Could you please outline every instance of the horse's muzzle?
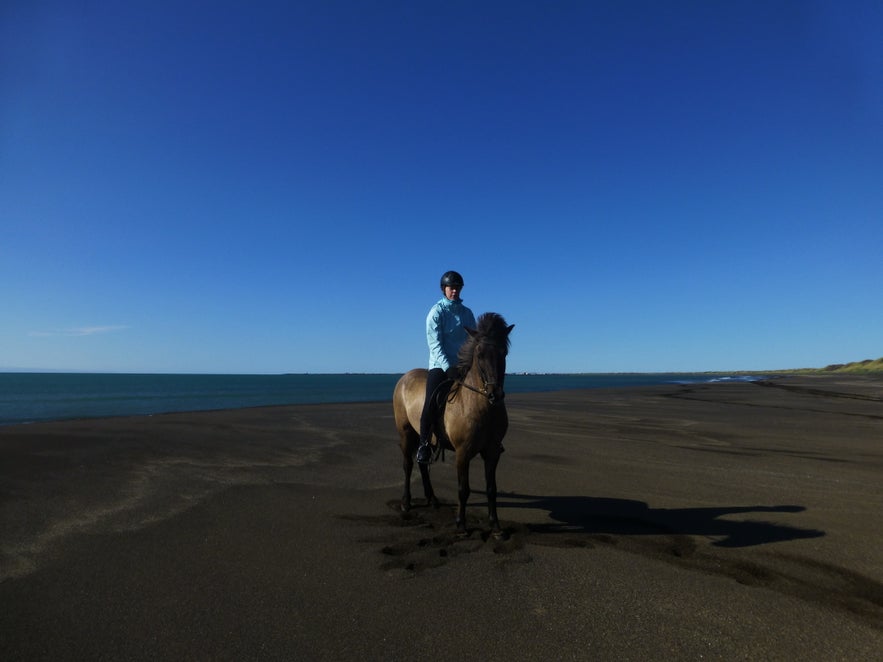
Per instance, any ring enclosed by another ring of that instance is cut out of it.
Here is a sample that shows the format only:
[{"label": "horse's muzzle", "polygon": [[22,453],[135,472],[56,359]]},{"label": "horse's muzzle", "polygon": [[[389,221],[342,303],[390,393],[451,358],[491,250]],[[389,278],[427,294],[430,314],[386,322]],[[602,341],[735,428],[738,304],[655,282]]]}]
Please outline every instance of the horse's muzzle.
[{"label": "horse's muzzle", "polygon": [[488,393],[487,397],[491,405],[502,403],[505,397],[505,392],[500,388],[494,388]]}]

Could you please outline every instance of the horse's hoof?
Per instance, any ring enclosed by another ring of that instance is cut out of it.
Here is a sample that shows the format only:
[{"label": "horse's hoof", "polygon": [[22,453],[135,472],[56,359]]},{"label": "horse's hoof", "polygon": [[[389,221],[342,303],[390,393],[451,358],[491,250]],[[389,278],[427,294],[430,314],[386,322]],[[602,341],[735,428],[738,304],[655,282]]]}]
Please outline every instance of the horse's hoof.
[{"label": "horse's hoof", "polygon": [[401,510],[403,513],[407,513],[411,510],[411,506],[410,502],[401,501]]},{"label": "horse's hoof", "polygon": [[500,529],[495,529],[491,531],[491,535],[494,540],[503,540],[508,537],[504,531]]}]

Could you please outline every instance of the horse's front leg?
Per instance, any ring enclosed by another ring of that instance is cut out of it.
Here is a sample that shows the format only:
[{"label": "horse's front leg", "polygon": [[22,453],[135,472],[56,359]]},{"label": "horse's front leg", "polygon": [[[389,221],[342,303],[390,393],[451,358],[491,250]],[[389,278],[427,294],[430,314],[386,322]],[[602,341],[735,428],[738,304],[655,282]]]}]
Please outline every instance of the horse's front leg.
[{"label": "horse's front leg", "polygon": [[484,458],[484,463],[489,522],[491,527],[492,532],[495,536],[501,533],[497,512],[497,495],[496,470],[500,455],[497,448],[493,448],[486,452]]},{"label": "horse's front leg", "polygon": [[458,533],[466,534],[466,507],[468,499],[470,495],[469,474],[469,460],[460,448],[457,453],[456,463],[458,483],[458,507],[456,519],[456,526]]}]

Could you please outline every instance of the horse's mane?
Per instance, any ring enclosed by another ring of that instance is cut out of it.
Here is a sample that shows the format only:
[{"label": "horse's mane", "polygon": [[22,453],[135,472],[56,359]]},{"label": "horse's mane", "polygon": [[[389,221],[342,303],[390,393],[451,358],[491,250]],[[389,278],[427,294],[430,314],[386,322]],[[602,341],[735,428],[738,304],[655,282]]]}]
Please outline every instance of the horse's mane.
[{"label": "horse's mane", "polygon": [[501,315],[490,311],[479,316],[474,335],[469,335],[459,351],[457,368],[461,376],[467,372],[472,364],[476,346],[482,342],[490,343],[494,345],[506,355],[510,346],[510,342],[507,323]]}]

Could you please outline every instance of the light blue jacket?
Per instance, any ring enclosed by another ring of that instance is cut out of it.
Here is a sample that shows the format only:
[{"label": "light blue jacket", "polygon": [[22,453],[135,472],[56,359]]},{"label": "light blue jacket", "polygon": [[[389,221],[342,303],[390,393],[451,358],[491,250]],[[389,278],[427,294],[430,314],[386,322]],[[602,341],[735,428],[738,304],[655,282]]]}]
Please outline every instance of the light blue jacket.
[{"label": "light blue jacket", "polygon": [[474,316],[471,310],[463,304],[461,300],[451,301],[443,296],[430,310],[426,320],[426,330],[429,349],[429,369],[440,368],[444,370],[456,365],[458,353],[460,348],[467,338],[467,334],[464,327],[475,328],[476,324]]}]

